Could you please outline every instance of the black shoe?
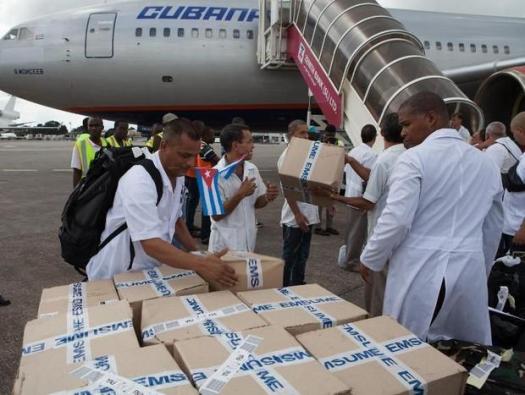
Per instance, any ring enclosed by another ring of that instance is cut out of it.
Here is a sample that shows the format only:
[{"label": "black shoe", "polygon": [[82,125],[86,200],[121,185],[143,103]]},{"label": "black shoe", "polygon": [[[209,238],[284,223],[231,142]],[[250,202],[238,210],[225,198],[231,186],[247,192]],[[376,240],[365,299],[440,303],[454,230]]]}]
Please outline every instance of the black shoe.
[{"label": "black shoe", "polygon": [[334,235],[338,235],[340,234],[336,229],[332,228],[327,228],[326,231],[331,234]]},{"label": "black shoe", "polygon": [[315,229],[314,233],[319,235],[326,236],[330,236],[331,234],[328,230],[320,229],[322,228],[319,228]]},{"label": "black shoe", "polygon": [[7,306],[11,304],[11,302],[9,300],[5,299],[0,295],[0,306]]}]

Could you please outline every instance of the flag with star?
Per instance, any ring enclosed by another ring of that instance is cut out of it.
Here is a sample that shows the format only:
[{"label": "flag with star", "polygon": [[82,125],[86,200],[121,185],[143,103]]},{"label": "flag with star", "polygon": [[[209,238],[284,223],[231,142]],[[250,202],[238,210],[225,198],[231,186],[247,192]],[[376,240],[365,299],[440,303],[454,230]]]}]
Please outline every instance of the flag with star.
[{"label": "flag with star", "polygon": [[218,182],[219,172],[216,168],[203,168],[195,167],[195,173],[199,190],[201,204],[202,204],[203,215],[209,216],[218,215],[224,215],[224,209],[222,199],[219,190]]}]

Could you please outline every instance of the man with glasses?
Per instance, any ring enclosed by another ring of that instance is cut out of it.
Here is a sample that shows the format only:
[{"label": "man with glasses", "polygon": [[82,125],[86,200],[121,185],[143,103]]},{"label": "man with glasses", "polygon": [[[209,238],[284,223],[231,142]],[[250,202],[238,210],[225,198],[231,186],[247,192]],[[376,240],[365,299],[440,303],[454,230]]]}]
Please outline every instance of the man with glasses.
[{"label": "man with glasses", "polygon": [[94,159],[96,152],[107,145],[106,141],[101,137],[103,129],[103,124],[102,119],[95,117],[90,117],[88,121],[88,135],[84,135],[78,138],[73,149],[71,163],[71,167],[73,170],[73,186],[76,187],[81,179],[85,177],[89,169],[91,163]]}]

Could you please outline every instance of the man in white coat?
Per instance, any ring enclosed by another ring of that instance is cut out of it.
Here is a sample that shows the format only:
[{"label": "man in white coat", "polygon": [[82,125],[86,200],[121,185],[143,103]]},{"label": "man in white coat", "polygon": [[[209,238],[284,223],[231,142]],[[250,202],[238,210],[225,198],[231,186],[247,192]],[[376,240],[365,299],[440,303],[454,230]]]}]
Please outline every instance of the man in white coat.
[{"label": "man in white coat", "polygon": [[385,207],[361,257],[361,273],[366,282],[370,270],[381,271],[388,260],[389,265],[383,313],[393,317],[421,338],[432,341],[451,338],[491,345],[491,334],[488,309],[487,279],[497,248],[503,221],[501,176],[495,165],[478,150],[463,142],[456,131],[448,128],[449,118],[446,105],[440,97],[430,92],[422,92],[407,100],[399,109],[399,120],[403,127],[404,143],[409,149],[399,157],[391,177],[390,190]]}]

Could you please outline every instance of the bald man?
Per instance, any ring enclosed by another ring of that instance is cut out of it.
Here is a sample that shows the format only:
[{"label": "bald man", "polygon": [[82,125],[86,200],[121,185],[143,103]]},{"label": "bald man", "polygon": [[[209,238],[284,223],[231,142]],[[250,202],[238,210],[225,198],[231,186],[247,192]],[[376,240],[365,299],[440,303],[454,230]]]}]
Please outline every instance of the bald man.
[{"label": "bald man", "polygon": [[71,163],[71,167],[73,170],[73,187],[77,186],[81,179],[85,177],[94,158],[96,153],[103,147],[108,146],[105,140],[102,136],[103,127],[104,127],[102,119],[95,117],[90,117],[88,120],[88,134],[83,134],[77,140],[73,149]]},{"label": "bald man", "polygon": [[408,150],[399,156],[390,179],[390,189],[385,207],[361,256],[363,278],[368,282],[369,270],[380,271],[389,263],[383,310],[383,314],[394,317],[403,325],[420,337],[431,341],[451,338],[491,345],[491,333],[488,310],[487,280],[498,245],[503,219],[501,202],[503,190],[499,171],[480,151],[463,142],[457,131],[449,127],[449,118],[446,105],[440,97],[430,92],[422,92],[408,99],[399,109],[399,121],[403,128],[404,143]]}]

